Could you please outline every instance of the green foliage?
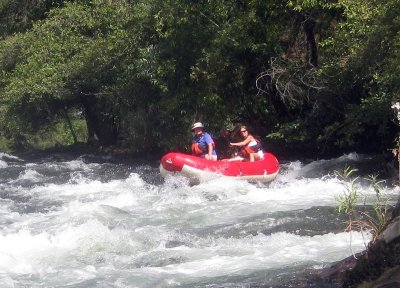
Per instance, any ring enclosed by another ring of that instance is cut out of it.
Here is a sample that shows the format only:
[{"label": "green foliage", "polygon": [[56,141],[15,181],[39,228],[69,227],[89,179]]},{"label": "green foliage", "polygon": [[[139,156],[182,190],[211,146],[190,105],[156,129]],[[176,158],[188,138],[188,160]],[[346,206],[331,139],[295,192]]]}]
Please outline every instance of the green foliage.
[{"label": "green foliage", "polygon": [[4,152],[9,153],[12,151],[12,144],[14,143],[10,143],[10,141],[5,137],[1,135],[0,136],[0,151]]},{"label": "green foliage", "polygon": [[297,122],[292,122],[288,123],[280,124],[278,123],[275,128],[272,132],[268,134],[267,139],[279,142],[286,147],[290,147],[299,143],[303,143],[307,142],[306,139],[307,135],[305,129],[302,129],[301,125]]},{"label": "green foliage", "polygon": [[[48,148],[63,146],[75,144],[73,137],[70,130],[65,121],[60,121],[51,126],[51,130],[44,129],[39,131],[33,135],[28,135],[26,138],[26,147],[33,147],[37,149],[50,149]],[[74,131],[77,136],[77,142],[82,143],[86,141],[87,137],[87,130],[85,121],[82,119],[74,119],[73,122]]]},{"label": "green foliage", "polygon": [[[337,173],[344,182],[344,189],[343,194],[337,197],[338,204],[339,202],[338,211],[340,213],[345,213],[349,217],[349,221],[352,222],[352,217],[355,211],[355,207],[358,201],[360,196],[360,192],[356,184],[359,177],[351,177],[357,170],[350,167],[346,165],[342,173],[338,172]],[[351,223],[348,224],[351,225]]]},{"label": "green foliage", "polygon": [[308,119],[322,119],[321,125],[314,128],[320,132],[317,138],[319,143],[327,143],[331,146],[346,150],[360,150],[364,152],[383,150],[390,144],[395,128],[391,120],[390,106],[398,96],[398,73],[393,73],[396,66],[387,67],[398,62],[399,53],[390,48],[396,45],[398,36],[395,31],[399,30],[397,14],[392,12],[399,8],[400,3],[396,1],[382,1],[368,0],[362,1],[345,0],[337,2],[336,7],[342,11],[341,15],[335,28],[334,33],[320,42],[320,51],[323,64],[320,68],[320,74],[326,81],[326,88],[318,99],[315,107],[312,112],[315,116]]},{"label": "green foliage", "polygon": [[382,186],[383,180],[379,181],[375,175],[371,175],[367,178],[370,181],[371,185],[375,192],[375,201],[373,204],[373,211],[370,213],[364,212],[365,217],[366,215],[367,222],[370,228],[373,232],[373,235],[376,236],[380,234],[384,229],[390,218],[391,214],[390,214],[392,206],[388,202],[388,197],[384,193]]},{"label": "green foliage", "polygon": [[45,13],[49,11],[52,7],[56,7],[67,1],[63,0],[0,0],[0,37],[8,34],[12,34],[16,32],[22,32],[28,29],[32,26],[34,22],[44,17]]},{"label": "green foliage", "polygon": [[[325,127],[325,133],[318,138],[318,142],[330,141],[334,141],[334,145],[341,148],[352,147],[362,147],[364,142],[369,144],[363,147],[360,151],[383,150],[390,145],[391,141],[389,135],[392,135],[391,127],[393,126],[390,117],[390,103],[383,97],[369,97],[371,98],[362,99],[360,104],[347,104],[343,113],[343,120],[335,122]],[[384,138],[384,142],[380,140]]]},{"label": "green foliage", "polygon": [[[50,12],[46,21],[37,22],[31,30],[18,39],[16,46],[20,48],[17,60],[11,71],[3,70],[4,77],[2,99],[7,108],[3,117],[8,133],[14,134],[29,133],[35,133],[50,123],[56,123],[57,116],[64,112],[65,107],[82,107],[88,97],[93,98],[93,94],[107,90],[109,96],[109,87],[118,79],[118,75],[123,67],[115,64],[119,51],[126,35],[121,20],[126,19],[128,10],[123,1],[111,4],[107,1],[91,1],[86,4],[81,3],[70,3],[59,9],[55,9]],[[108,114],[100,112],[98,120],[114,118]]]},{"label": "green foliage", "polygon": [[[224,126],[244,123],[252,127],[263,138],[274,141],[281,147],[293,149],[301,147],[326,151],[368,148],[372,151],[384,148],[391,140],[395,131],[389,108],[399,91],[399,17],[396,12],[400,5],[397,0],[345,0],[331,1],[317,0],[265,1],[261,0],[243,1],[168,1],[158,0],[126,1],[91,0],[87,1],[2,1],[0,7],[1,30],[0,51],[0,134],[10,140],[23,146],[39,142],[30,140],[45,129],[51,130],[59,124],[65,112],[81,111],[87,123],[88,140],[98,139],[102,145],[120,144],[137,151],[184,149],[190,139],[190,125],[195,121],[203,121],[214,135]],[[71,140],[57,133],[52,143]],[[316,54],[312,60],[310,51],[314,42]]]},{"label": "green foliage", "polygon": [[[388,202],[388,198],[384,193],[382,186],[383,181],[378,181],[377,176],[371,175],[367,178],[370,184],[370,188],[375,191],[375,198],[372,205],[372,210],[366,203],[366,196],[362,194],[359,188],[359,177],[353,177],[353,174],[358,171],[346,165],[343,172],[336,172],[343,182],[344,191],[341,195],[337,196],[338,208],[338,212],[346,214],[348,218],[346,230],[351,231],[357,229],[362,230],[367,230],[371,232],[374,239],[382,232],[390,216],[390,209],[391,207]],[[362,199],[364,203],[362,207],[359,206]]]}]

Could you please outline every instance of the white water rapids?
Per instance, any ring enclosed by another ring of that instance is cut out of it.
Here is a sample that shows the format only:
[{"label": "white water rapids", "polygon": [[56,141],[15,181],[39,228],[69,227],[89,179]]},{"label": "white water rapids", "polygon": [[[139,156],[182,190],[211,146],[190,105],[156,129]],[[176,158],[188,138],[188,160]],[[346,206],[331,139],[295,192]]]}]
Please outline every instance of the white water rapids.
[{"label": "white water rapids", "polygon": [[[23,159],[0,152],[0,287],[279,287],[283,287],[307,269],[319,269],[364,249],[370,239],[368,233],[344,232],[343,218],[336,213],[337,197],[343,192],[344,182],[333,176],[333,172],[348,163],[355,165],[366,160],[365,156],[351,154],[335,159],[314,161],[307,164],[292,162],[284,164],[276,180],[270,186],[223,178],[191,187],[184,178],[174,177],[162,180],[156,166],[133,163],[123,164],[88,156],[67,159],[56,155],[33,160]],[[398,188],[386,187],[385,192],[394,204],[398,194]],[[359,188],[368,198],[376,193],[366,185]]]}]

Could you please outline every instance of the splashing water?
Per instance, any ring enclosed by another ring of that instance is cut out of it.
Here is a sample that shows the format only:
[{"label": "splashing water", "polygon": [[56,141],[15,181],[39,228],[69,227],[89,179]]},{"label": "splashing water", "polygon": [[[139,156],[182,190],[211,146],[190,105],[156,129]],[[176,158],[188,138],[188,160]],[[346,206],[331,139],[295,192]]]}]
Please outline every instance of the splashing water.
[{"label": "splashing water", "polygon": [[[251,283],[270,286],[281,285],[307,269],[321,268],[364,249],[369,240],[368,234],[357,232],[348,233],[343,231],[343,219],[335,212],[336,198],[343,189],[343,183],[331,175],[335,168],[348,161],[363,161],[365,157],[353,154],[332,160],[314,161],[304,166],[300,161],[285,164],[276,180],[267,186],[223,178],[191,186],[185,178],[174,177],[160,180],[157,168],[141,165],[114,164],[83,157],[68,161],[45,159],[38,161],[25,161],[12,155],[2,154],[0,162],[0,286],[7,287],[242,287]],[[386,187],[386,192],[394,197],[398,191]],[[362,193],[375,193],[366,187]]]}]

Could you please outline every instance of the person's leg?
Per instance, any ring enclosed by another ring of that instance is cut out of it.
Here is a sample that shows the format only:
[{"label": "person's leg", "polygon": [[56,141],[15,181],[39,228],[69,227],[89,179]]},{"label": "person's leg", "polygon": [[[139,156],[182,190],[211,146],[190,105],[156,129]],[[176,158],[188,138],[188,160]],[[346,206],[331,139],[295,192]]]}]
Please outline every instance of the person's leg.
[{"label": "person's leg", "polygon": [[249,158],[250,162],[254,162],[254,161],[262,159],[262,158],[258,152],[256,153],[250,153]]}]

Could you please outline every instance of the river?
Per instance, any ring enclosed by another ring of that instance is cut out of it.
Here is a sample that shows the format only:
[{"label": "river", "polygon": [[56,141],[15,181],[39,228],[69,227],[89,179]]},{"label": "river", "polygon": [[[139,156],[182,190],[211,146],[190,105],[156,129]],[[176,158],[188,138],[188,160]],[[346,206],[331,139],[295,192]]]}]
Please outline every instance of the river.
[{"label": "river", "polygon": [[[283,163],[279,174],[275,181],[267,185],[223,178],[192,186],[184,178],[176,177],[162,179],[156,163],[143,164],[130,161],[118,162],[111,158],[88,155],[74,157],[58,154],[36,157],[23,157],[0,153],[0,287],[296,287],[294,283],[308,271],[322,268],[364,249],[371,237],[367,232],[344,232],[344,217],[336,214],[337,198],[343,191],[346,183],[334,174],[346,164],[366,168],[365,174],[382,169],[372,157],[352,153],[338,158],[303,162],[293,161]],[[392,204],[396,202],[399,193],[398,188],[389,185],[383,189]],[[359,187],[367,202],[376,194],[369,186],[360,182]]]}]

